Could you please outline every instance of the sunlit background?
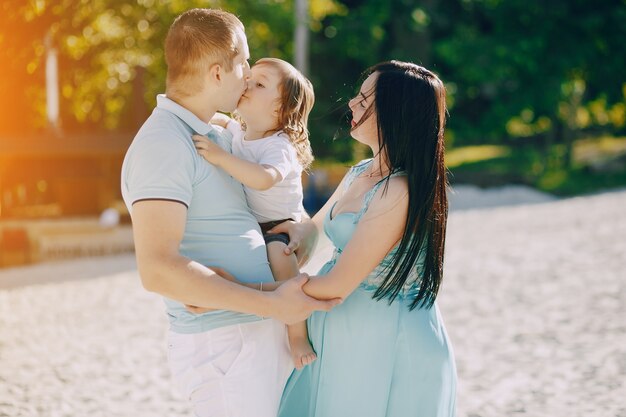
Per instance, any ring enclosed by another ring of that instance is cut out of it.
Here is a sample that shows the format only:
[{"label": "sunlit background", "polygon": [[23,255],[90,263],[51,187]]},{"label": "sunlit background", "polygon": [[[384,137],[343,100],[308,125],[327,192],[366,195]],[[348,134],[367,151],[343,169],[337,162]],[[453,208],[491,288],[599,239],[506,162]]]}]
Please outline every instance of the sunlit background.
[{"label": "sunlit background", "polygon": [[[310,0],[298,15],[295,2],[286,0],[238,1],[4,0],[0,8],[0,207],[3,255],[1,265],[37,260],[36,242],[73,225],[60,219],[101,216],[106,209],[116,210],[122,224],[129,220],[119,197],[119,170],[126,147],[155,104],[155,95],[164,90],[165,68],[162,45],[168,26],[178,14],[192,7],[220,7],[238,14],[246,26],[253,61],[268,55],[293,61],[312,79],[318,99],[309,124],[316,159],[313,181],[307,178],[307,207],[314,212],[350,163],[368,155],[348,138],[345,119],[347,99],[355,92],[362,70],[381,60],[396,59],[418,62],[437,72],[446,83],[450,116],[447,130],[448,162],[454,184],[469,183],[483,187],[522,184],[557,195],[573,195],[626,185],[626,68],[626,9],[622,0],[580,1],[500,0],[392,0]],[[60,220],[45,223],[50,230],[37,232],[26,219]],[[76,232],[92,227],[85,220]],[[30,251],[25,258],[18,251]]]}]

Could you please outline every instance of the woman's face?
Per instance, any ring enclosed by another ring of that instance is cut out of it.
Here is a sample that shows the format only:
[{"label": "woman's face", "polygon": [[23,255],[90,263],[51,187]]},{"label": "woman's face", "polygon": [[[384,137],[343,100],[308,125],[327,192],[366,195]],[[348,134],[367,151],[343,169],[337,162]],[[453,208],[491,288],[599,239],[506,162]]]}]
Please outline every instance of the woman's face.
[{"label": "woman's face", "polygon": [[376,112],[374,106],[374,94],[376,81],[378,76],[377,72],[370,75],[363,83],[357,96],[351,99],[348,104],[352,112],[351,131],[351,136],[360,142],[372,147],[378,147],[378,133]]}]

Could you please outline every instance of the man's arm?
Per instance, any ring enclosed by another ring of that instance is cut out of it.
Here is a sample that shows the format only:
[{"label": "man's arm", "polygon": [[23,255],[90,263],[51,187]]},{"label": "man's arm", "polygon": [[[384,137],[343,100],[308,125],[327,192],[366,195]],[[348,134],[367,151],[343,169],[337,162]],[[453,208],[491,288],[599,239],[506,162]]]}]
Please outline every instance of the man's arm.
[{"label": "man's arm", "polygon": [[186,207],[180,202],[157,200],[143,200],[133,204],[132,212],[133,230],[138,267],[143,286],[149,291],[157,293],[185,304],[207,308],[229,310],[275,318],[286,323],[292,323],[303,320],[315,310],[329,310],[341,300],[333,300],[329,302],[319,301],[305,295],[301,288],[307,281],[305,275],[289,281],[272,292],[261,292],[226,280],[208,268],[179,254],[179,246],[183,236],[187,214]]}]

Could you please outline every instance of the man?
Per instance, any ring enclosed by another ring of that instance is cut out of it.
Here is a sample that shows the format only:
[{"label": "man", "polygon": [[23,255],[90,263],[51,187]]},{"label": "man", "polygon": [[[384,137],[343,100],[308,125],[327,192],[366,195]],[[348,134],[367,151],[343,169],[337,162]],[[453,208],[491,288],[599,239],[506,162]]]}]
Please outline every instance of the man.
[{"label": "man", "polygon": [[[226,149],[230,149],[230,139],[227,132],[222,132],[208,123],[216,111],[233,112],[244,90],[250,73],[248,47],[243,25],[234,15],[219,10],[193,9],[179,16],[171,26],[165,42],[165,55],[168,68],[165,96],[158,96],[156,108],[137,134],[127,153],[122,170],[122,194],[131,214],[139,272],[145,289],[164,295],[171,326],[168,357],[174,379],[191,402],[196,416],[272,417],[276,415],[284,384],[292,369],[291,359],[287,349],[284,323],[293,323],[306,318],[314,310],[330,310],[338,301],[319,301],[306,296],[302,289],[308,278],[301,275],[280,285],[273,282],[262,235],[254,218],[248,210],[242,186],[223,171],[206,162],[197,153],[191,138],[193,134],[205,135]],[[196,315],[186,309],[185,304],[213,310]],[[226,279],[230,273],[248,286],[242,286]]]}]

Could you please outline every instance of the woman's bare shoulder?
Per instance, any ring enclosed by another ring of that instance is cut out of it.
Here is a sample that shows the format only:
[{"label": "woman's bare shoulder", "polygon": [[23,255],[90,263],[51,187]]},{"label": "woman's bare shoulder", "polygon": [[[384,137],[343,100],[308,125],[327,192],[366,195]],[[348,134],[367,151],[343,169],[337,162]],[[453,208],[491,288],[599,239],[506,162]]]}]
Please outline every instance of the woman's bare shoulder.
[{"label": "woman's bare shoulder", "polygon": [[370,203],[368,211],[372,214],[387,212],[391,210],[405,210],[408,206],[408,182],[406,176],[397,176],[390,178],[388,182],[383,182],[378,188]]}]

